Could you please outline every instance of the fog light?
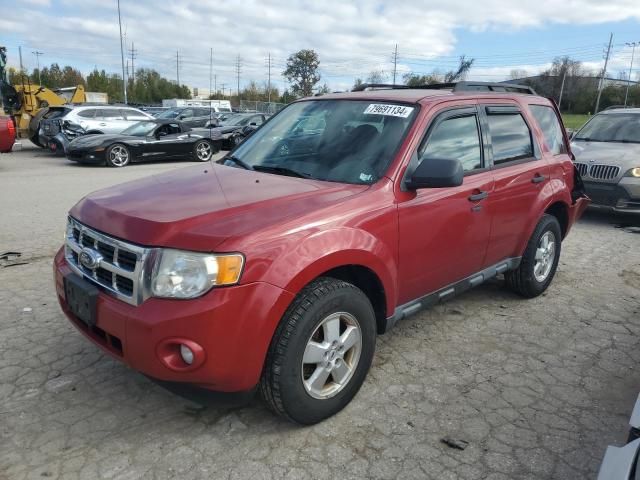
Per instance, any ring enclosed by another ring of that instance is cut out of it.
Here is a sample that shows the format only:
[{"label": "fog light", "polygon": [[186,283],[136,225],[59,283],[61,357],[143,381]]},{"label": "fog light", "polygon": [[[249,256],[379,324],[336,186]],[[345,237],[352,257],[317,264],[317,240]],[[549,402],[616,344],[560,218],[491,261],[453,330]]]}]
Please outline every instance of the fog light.
[{"label": "fog light", "polygon": [[192,350],[186,345],[181,343],[180,348],[180,352],[182,359],[186,364],[190,365],[193,363],[194,359],[194,354]]}]

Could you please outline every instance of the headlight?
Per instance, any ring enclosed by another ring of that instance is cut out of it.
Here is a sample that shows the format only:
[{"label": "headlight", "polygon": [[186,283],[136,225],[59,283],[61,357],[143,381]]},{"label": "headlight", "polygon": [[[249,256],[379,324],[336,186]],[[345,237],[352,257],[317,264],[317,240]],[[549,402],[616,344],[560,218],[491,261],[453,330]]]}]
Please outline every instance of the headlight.
[{"label": "headlight", "polygon": [[200,296],[215,286],[232,285],[239,281],[244,259],[241,254],[216,255],[168,249],[161,249],[153,269],[151,281],[151,293],[157,297],[186,299]]},{"label": "headlight", "polygon": [[640,177],[640,167],[630,169],[627,173],[626,176],[636,177]]}]

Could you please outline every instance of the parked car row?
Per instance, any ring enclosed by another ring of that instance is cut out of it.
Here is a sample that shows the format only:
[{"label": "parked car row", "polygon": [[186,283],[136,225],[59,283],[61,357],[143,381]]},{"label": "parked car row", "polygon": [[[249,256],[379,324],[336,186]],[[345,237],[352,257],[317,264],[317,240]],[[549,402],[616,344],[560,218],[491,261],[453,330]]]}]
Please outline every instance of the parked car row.
[{"label": "parked car row", "polygon": [[40,121],[38,138],[40,142],[54,154],[65,155],[71,160],[84,163],[99,163],[115,167],[121,167],[133,162],[149,159],[171,159],[181,157],[192,157],[203,162],[222,149],[231,149],[238,145],[255,130],[266,121],[267,115],[252,113],[247,114],[220,112],[213,108],[195,107],[182,107],[163,109],[154,116],[137,108],[122,106],[96,105],[66,105],[49,109]]}]

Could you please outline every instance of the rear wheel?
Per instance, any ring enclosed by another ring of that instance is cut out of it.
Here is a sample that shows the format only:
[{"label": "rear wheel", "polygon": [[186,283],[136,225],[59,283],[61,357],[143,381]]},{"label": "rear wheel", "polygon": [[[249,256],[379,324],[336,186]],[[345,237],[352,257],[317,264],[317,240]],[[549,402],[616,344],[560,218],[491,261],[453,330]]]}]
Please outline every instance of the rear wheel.
[{"label": "rear wheel", "polygon": [[515,270],[505,274],[506,285],[512,290],[527,298],[532,298],[538,296],[546,290],[553,279],[559,260],[561,248],[561,229],[558,221],[554,216],[546,214],[540,220],[529,241],[519,267]]},{"label": "rear wheel", "polygon": [[129,150],[125,145],[121,144],[114,144],[107,149],[106,154],[106,161],[108,166],[115,167],[123,167],[129,164],[131,156]]},{"label": "rear wheel", "polygon": [[309,285],[297,296],[278,326],[268,353],[260,386],[262,396],[273,411],[295,422],[303,424],[313,424],[335,414],[345,407],[358,392],[369,370],[375,349],[376,327],[374,311],[366,295],[354,285],[331,278],[320,278]]},{"label": "rear wheel", "polygon": [[194,144],[193,153],[195,160],[203,162],[208,161],[212,158],[214,151],[213,145],[209,141],[205,140],[200,140]]}]

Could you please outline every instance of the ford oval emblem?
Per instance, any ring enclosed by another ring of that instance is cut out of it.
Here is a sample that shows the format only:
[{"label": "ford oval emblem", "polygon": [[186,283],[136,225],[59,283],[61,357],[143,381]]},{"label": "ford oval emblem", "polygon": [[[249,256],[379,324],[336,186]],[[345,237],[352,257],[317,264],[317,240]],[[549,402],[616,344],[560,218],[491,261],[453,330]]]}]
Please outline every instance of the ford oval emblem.
[{"label": "ford oval emblem", "polygon": [[102,258],[100,254],[89,248],[84,248],[79,254],[78,258],[81,265],[88,269],[94,270],[99,264]]}]

